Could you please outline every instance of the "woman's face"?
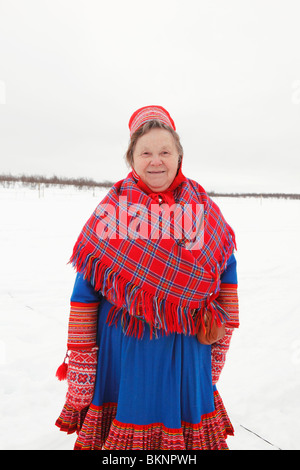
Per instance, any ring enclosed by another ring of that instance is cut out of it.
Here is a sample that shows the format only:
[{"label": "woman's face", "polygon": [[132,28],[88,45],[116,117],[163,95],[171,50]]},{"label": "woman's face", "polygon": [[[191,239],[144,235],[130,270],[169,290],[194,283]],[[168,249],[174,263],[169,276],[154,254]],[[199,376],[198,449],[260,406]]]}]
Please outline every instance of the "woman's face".
[{"label": "woman's face", "polygon": [[167,130],[158,128],[154,128],[142,136],[137,140],[133,154],[133,168],[145,184],[154,192],[160,192],[165,190],[170,186],[174,179],[178,170],[179,154],[172,134]]}]

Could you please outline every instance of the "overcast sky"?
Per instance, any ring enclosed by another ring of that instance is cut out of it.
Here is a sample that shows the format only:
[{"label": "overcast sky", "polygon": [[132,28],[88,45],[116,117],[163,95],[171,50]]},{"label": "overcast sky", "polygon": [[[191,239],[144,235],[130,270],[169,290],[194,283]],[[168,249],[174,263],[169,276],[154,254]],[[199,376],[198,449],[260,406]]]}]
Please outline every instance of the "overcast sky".
[{"label": "overcast sky", "polygon": [[300,192],[300,0],[152,0],[148,2],[140,0],[0,0],[0,173],[53,175],[73,177],[88,177],[100,181],[121,179],[129,172],[123,160],[129,138],[128,121],[133,111],[142,106],[156,104],[166,107],[174,120],[184,148],[184,173],[210,190]]}]

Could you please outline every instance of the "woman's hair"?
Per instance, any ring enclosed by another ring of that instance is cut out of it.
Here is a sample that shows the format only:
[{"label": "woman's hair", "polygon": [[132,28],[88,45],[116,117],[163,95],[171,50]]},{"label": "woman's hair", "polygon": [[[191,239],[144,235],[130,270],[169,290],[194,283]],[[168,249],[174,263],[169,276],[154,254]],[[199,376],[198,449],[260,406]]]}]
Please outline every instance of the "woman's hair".
[{"label": "woman's hair", "polygon": [[172,135],[174,139],[177,150],[179,154],[179,163],[180,165],[183,155],[183,148],[180,142],[180,139],[178,133],[172,129],[172,128],[158,120],[152,120],[147,122],[136,131],[131,137],[127,151],[125,155],[125,159],[128,165],[131,167],[133,166],[133,155],[136,143],[139,138],[148,132],[152,129],[157,128],[168,130]]}]

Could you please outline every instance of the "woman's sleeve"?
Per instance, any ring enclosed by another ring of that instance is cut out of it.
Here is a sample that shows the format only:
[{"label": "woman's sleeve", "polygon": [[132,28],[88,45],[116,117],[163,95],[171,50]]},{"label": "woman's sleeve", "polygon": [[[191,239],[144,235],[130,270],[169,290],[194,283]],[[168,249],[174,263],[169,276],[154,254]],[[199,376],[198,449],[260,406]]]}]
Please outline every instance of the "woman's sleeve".
[{"label": "woman's sleeve", "polygon": [[226,323],[226,334],[222,339],[212,345],[211,349],[212,365],[212,373],[213,385],[218,381],[226,360],[226,356],[229,349],[232,336],[234,329],[239,327],[239,316],[238,293],[237,266],[236,259],[233,253],[227,262],[227,267],[221,276],[221,282],[220,293],[216,300],[223,309],[225,310],[229,317],[228,321]]},{"label": "woman's sleeve", "polygon": [[101,297],[93,289],[87,280],[85,280],[81,274],[77,274],[73,290],[70,301],[70,312],[68,326],[67,353],[64,362],[58,369],[56,374],[59,380],[67,379],[68,385],[68,389],[66,397],[66,402],[61,415],[57,422],[58,427],[67,426],[72,427],[70,420],[70,410],[72,410],[72,416],[89,406],[93,397],[97,365],[97,334],[98,312]]},{"label": "woman's sleeve", "polygon": [[90,350],[96,346],[98,312],[98,310],[102,296],[96,293],[88,281],[84,279],[83,275],[78,273],[75,282],[70,301],[70,311],[68,327],[68,333],[67,350]]}]

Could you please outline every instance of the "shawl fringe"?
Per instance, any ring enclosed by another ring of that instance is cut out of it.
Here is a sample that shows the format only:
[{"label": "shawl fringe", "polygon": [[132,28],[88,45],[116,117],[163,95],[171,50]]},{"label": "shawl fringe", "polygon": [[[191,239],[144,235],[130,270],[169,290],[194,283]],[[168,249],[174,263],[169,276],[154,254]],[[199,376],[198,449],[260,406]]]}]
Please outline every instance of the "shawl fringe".
[{"label": "shawl fringe", "polygon": [[146,328],[150,328],[150,338],[173,333],[182,333],[186,335],[195,335],[200,327],[205,328],[204,319],[204,314],[207,308],[211,309],[213,319],[219,325],[228,319],[227,314],[218,303],[214,302],[218,292],[211,296],[208,302],[203,301],[203,305],[196,310],[186,306],[176,305],[153,296],[139,287],[134,285],[115,272],[86,250],[79,242],[74,248],[73,254],[69,262],[89,281],[97,292],[102,294],[108,301],[114,305],[109,314],[108,321],[109,325],[116,324],[120,319],[124,334],[142,339]]}]

